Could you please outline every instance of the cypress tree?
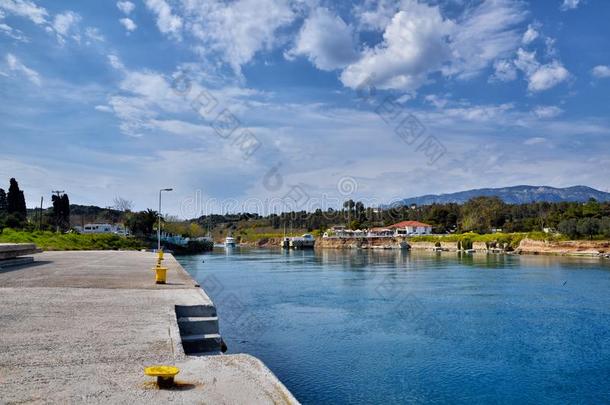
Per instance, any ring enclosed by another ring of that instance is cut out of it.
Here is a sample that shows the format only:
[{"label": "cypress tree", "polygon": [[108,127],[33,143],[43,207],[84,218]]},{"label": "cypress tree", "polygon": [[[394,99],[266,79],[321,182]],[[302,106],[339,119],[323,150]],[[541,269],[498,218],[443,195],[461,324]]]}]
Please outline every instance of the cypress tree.
[{"label": "cypress tree", "polygon": [[53,208],[53,216],[58,230],[65,231],[69,229],[70,221],[70,204],[68,194],[64,194],[60,196],[54,195],[52,196]]},{"label": "cypress tree", "polygon": [[70,203],[69,198],[67,194],[63,194],[61,198],[62,206],[62,221],[64,225],[64,229],[67,230],[70,228]]},{"label": "cypress tree", "polygon": [[19,189],[17,181],[11,177],[9,191],[7,197],[7,212],[10,214],[17,214],[23,218],[24,220],[27,216],[27,211],[25,199],[23,191]]},{"label": "cypress tree", "polygon": [[0,188],[0,215],[8,213],[7,212],[7,197],[6,193],[4,189]]}]

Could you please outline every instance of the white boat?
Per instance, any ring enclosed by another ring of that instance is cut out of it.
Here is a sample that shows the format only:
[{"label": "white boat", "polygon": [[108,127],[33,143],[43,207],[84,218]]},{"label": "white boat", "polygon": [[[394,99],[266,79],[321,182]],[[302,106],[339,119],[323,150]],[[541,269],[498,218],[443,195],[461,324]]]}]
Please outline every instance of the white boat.
[{"label": "white boat", "polygon": [[225,239],[225,245],[224,243],[225,248],[231,248],[236,247],[236,243],[235,239],[231,236],[227,236]]},{"label": "white boat", "polygon": [[310,249],[314,248],[315,242],[315,238],[310,234],[304,234],[300,237],[285,238],[282,245],[284,247],[287,241],[289,248],[298,249]]}]

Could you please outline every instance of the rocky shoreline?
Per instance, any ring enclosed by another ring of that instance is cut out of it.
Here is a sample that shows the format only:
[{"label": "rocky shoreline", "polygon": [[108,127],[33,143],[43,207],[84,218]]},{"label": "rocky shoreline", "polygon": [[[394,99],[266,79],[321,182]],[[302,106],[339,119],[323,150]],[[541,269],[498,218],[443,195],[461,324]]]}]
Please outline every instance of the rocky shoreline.
[{"label": "rocky shoreline", "polygon": [[476,253],[494,253],[517,254],[586,256],[591,257],[603,257],[610,258],[610,241],[606,240],[600,241],[540,241],[526,238],[522,240],[514,251],[507,246],[491,246],[484,242],[472,242],[472,249],[461,249],[458,241],[436,242],[414,242],[405,237],[388,237],[386,238],[319,238],[316,243],[316,248],[331,249],[400,249],[407,243],[410,249],[434,251],[466,251]]},{"label": "rocky shoreline", "polygon": [[[473,242],[471,249],[462,249],[457,241],[428,242],[416,241],[410,241],[408,237],[379,237],[375,238],[317,238],[315,249],[396,249],[409,248],[414,250],[443,251],[453,252],[464,251],[476,253],[522,254],[543,255],[577,256],[610,258],[610,240],[600,240],[546,241],[524,238],[515,249],[505,246],[495,246],[482,242]],[[281,238],[264,238],[254,242],[241,242],[241,246],[252,248],[280,248]]]},{"label": "rocky shoreline", "polygon": [[582,240],[576,241],[563,241],[559,242],[541,241],[527,239],[523,239],[519,245],[515,252],[521,254],[537,254],[560,255],[582,256],[601,257],[610,258],[610,241],[606,240],[594,241],[586,241]]}]

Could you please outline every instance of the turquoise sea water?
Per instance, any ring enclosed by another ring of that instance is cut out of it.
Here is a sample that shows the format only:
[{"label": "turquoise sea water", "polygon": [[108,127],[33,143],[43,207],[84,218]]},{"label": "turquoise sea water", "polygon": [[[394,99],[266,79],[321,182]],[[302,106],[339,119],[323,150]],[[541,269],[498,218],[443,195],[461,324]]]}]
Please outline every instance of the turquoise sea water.
[{"label": "turquoise sea water", "polygon": [[303,403],[471,403],[592,404],[610,403],[610,265],[608,261],[538,256],[466,255],[442,253],[391,251],[294,251],[238,249],[230,253],[220,250],[205,255],[185,256],[177,258],[194,278],[199,281],[218,307],[221,331],[231,353],[249,353],[261,359]]}]

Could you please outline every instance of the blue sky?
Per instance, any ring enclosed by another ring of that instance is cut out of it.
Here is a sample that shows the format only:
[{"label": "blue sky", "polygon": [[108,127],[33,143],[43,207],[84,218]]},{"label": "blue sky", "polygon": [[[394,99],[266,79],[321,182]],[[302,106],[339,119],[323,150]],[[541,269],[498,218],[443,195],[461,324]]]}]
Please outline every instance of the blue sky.
[{"label": "blue sky", "polygon": [[271,213],[293,203],[304,209],[332,206],[349,197],[375,205],[421,194],[459,191],[468,188],[524,184],[562,186],[582,184],[605,190],[609,189],[610,81],[610,2],[599,0],[553,0],[532,2],[507,0],[424,0],[335,2],[316,0],[150,0],[85,2],[0,0],[0,87],[3,99],[0,111],[0,178],[18,177],[30,208],[54,189],[66,190],[74,203],[110,206],[117,195],[133,201],[138,209],[156,206],[157,189],[170,186],[176,190],[166,196],[166,211],[187,218],[203,213],[252,210]]}]

